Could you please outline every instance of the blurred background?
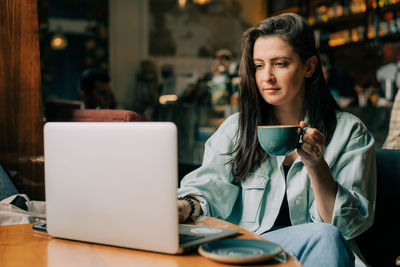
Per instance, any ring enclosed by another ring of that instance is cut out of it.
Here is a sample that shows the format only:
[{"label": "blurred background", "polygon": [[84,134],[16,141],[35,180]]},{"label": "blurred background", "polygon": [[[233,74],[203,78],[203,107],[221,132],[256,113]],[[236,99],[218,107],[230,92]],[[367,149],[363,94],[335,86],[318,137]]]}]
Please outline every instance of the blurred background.
[{"label": "blurred background", "polygon": [[[295,12],[305,17],[314,30],[319,44],[325,77],[332,93],[341,107],[359,117],[375,137],[377,147],[381,147],[387,135],[391,110],[394,98],[400,85],[400,5],[399,0],[324,0],[298,1],[246,0],[37,0],[38,27],[40,58],[40,96],[42,100],[42,122],[63,120],[62,116],[64,109],[83,109],[88,108],[133,110],[149,121],[173,121],[178,125],[180,176],[201,164],[205,141],[217,128],[226,117],[237,111],[238,70],[240,59],[240,38],[244,31],[267,17],[285,12]],[[105,101],[89,103],[84,93],[91,81],[99,91],[99,98]],[[37,179],[38,186],[43,186],[43,175],[41,170]],[[21,164],[21,160],[11,152],[12,160]],[[35,154],[41,154],[42,147],[40,143]],[[39,157],[36,161],[43,166],[43,158]],[[11,142],[4,141],[5,147]],[[11,148],[14,152],[20,148]]]},{"label": "blurred background", "polygon": [[240,36],[249,27],[256,24],[267,16],[267,2],[263,0],[248,1],[242,0],[136,0],[132,1],[118,0],[38,0],[40,48],[43,100],[45,121],[57,121],[62,119],[57,113],[63,114],[63,108],[84,108],[84,103],[76,105],[82,99],[80,93],[80,79],[83,72],[88,69],[100,69],[109,76],[111,89],[115,98],[116,108],[133,110],[149,120],[172,120],[179,126],[179,158],[181,163],[189,166],[200,164],[205,140],[213,133],[225,117],[236,111],[238,76],[238,65],[240,58]]},{"label": "blurred background", "polygon": [[[236,111],[238,77],[237,72],[240,59],[240,37],[244,30],[269,16],[285,12],[294,12],[303,15],[313,27],[320,45],[326,77],[332,92],[340,105],[363,119],[375,136],[378,146],[382,145],[387,132],[391,103],[397,90],[397,61],[400,56],[399,44],[400,38],[400,5],[393,1],[363,0],[331,1],[316,0],[312,1],[230,0],[137,0],[133,1],[117,0],[38,0],[42,85],[45,116],[57,120],[57,114],[50,114],[53,110],[46,110],[46,104],[61,100],[72,101],[81,101],[79,82],[83,71],[89,68],[101,69],[109,75],[111,89],[115,98],[115,108],[132,110],[144,116],[149,120],[173,120],[178,124],[181,136],[180,161],[197,164],[201,162],[202,143],[219,125],[225,117]],[[184,153],[187,147],[194,151]]]}]

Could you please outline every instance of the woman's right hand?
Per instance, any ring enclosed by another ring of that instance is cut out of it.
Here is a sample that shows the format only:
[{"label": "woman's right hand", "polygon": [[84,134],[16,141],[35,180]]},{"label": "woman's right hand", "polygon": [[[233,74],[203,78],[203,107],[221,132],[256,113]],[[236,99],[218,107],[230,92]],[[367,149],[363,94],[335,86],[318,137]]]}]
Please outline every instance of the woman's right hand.
[{"label": "woman's right hand", "polygon": [[177,200],[178,208],[179,223],[182,223],[186,221],[189,217],[190,211],[191,211],[191,207],[187,200]]}]

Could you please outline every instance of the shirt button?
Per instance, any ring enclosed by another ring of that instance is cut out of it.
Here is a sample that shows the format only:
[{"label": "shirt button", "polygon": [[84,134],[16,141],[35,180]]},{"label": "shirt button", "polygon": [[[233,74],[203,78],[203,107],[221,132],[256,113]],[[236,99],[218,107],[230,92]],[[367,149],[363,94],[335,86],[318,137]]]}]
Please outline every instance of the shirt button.
[{"label": "shirt button", "polygon": [[301,202],[298,198],[295,202],[295,203],[298,207],[301,203]]}]

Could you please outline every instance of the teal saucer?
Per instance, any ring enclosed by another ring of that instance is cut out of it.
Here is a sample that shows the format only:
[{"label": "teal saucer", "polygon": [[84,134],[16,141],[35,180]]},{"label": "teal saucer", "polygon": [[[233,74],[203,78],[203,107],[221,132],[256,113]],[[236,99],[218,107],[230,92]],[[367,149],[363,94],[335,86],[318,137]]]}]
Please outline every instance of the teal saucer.
[{"label": "teal saucer", "polygon": [[206,257],[219,262],[228,263],[239,264],[254,263],[268,260],[276,256],[282,252],[282,248],[277,244],[268,241],[249,239],[224,239],[205,244],[200,246],[198,249],[199,254]]}]

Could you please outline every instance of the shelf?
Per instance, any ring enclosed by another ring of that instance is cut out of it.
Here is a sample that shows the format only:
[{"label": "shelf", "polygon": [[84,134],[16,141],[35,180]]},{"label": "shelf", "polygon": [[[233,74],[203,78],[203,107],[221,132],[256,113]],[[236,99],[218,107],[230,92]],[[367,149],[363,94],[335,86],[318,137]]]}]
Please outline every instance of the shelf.
[{"label": "shelf", "polygon": [[360,13],[352,15],[344,16],[333,18],[324,23],[325,22],[319,22],[313,25],[312,28],[328,32],[334,32],[346,29],[349,29],[364,25],[367,17],[367,12],[363,13]]},{"label": "shelf", "polygon": [[325,22],[318,22],[311,26],[317,30],[321,30],[327,32],[333,32],[342,30],[347,29],[355,28],[356,27],[365,25],[366,21],[368,15],[375,13],[381,15],[388,12],[400,11],[400,2],[382,7],[378,7],[374,9],[370,7],[366,12],[362,13],[355,14],[332,18]]},{"label": "shelf", "polygon": [[370,45],[372,46],[377,44],[377,39],[368,39],[366,40],[354,42],[350,42],[340,45],[334,46],[330,46],[327,44],[322,44],[320,48],[321,52],[323,52],[327,51],[331,49],[336,49],[341,48],[339,49],[345,48],[363,46]]},{"label": "shelf", "polygon": [[[364,27],[364,31],[368,31],[368,22],[376,20],[376,19],[381,20],[384,14],[388,12],[393,12],[400,11],[400,2],[398,3],[389,5],[382,7],[378,7],[374,9],[369,7],[366,12],[345,16],[333,18],[324,23],[320,22],[313,25],[313,29],[321,31],[321,36],[328,34],[339,32],[345,30],[350,30],[359,27]],[[336,46],[330,46],[325,43],[321,44],[321,50],[325,50],[348,47],[350,46],[367,45],[377,45],[381,44],[385,42],[400,42],[400,33],[391,33],[384,36],[378,36],[375,38],[366,39],[361,41],[344,43]]]},{"label": "shelf", "polygon": [[309,1],[310,8],[315,8],[319,6],[324,5],[329,6],[335,3],[335,1],[333,0],[312,0],[314,1]]},{"label": "shelf", "polygon": [[396,33],[394,34],[390,34],[380,37],[379,38],[384,42],[399,42],[400,40],[400,33]]},{"label": "shelf", "polygon": [[376,10],[380,13],[382,13],[380,14],[393,11],[397,11],[400,10],[400,2],[398,3],[397,3],[389,5],[382,7],[377,8]]},{"label": "shelf", "polygon": [[[336,46],[329,46],[328,43],[330,37],[336,40],[335,36],[332,35],[336,33],[340,36],[340,32],[348,30],[350,35],[355,33],[351,32],[357,30],[361,38],[372,37],[371,32],[371,26],[377,36],[380,24],[380,22],[384,20],[384,14],[388,12],[400,12],[400,2],[386,6],[373,8],[372,6],[368,6],[366,11],[361,13],[346,15],[338,17],[334,17],[325,22],[317,22],[311,26],[315,31],[319,31],[321,50],[327,50],[347,47],[364,45],[369,46],[376,46],[386,42],[400,42],[400,32],[394,34],[390,33],[384,36],[379,36],[358,41],[351,41],[347,43],[340,44],[342,40],[338,37],[338,41]],[[312,9],[318,6],[323,5],[330,6],[337,2],[337,0],[313,0],[306,2],[305,6],[302,0],[303,5],[296,6],[297,10]],[[400,19],[400,14],[395,14],[394,18]],[[363,29],[356,29],[360,27]],[[286,12],[287,10],[282,11]]]},{"label": "shelf", "polygon": [[354,42],[349,42],[341,45],[335,46],[330,46],[327,44],[321,44],[321,48],[320,46],[321,51],[326,51],[330,49],[341,48],[357,46],[364,45],[373,45],[375,46],[385,42],[387,43],[390,42],[400,42],[400,33],[395,33],[397,34],[390,34],[376,38],[368,39],[360,41]]}]

